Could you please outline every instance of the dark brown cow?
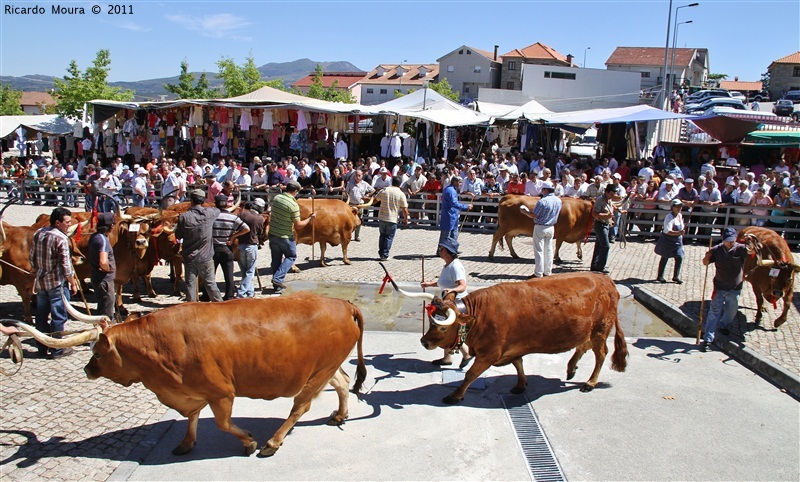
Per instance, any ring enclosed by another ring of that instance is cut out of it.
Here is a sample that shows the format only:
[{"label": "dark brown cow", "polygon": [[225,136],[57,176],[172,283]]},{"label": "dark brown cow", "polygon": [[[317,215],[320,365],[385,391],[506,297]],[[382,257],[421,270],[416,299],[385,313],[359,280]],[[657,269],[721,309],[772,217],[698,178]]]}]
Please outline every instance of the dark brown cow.
[{"label": "dark brown cow", "polygon": [[[35,279],[35,273],[31,272],[32,268],[29,261],[29,256],[33,248],[33,236],[39,228],[31,226],[14,226],[0,220],[5,238],[0,258],[0,285],[13,285],[22,299],[23,305],[23,318],[27,321],[32,320],[31,304]],[[74,237],[79,225],[75,221],[70,228],[69,238],[72,263],[76,271],[85,265],[82,252]],[[84,230],[88,223],[84,223],[80,228]],[[49,215],[47,225],[49,227]]]},{"label": "dark brown cow", "polygon": [[[326,268],[325,256],[327,244],[337,246],[341,244],[344,264],[350,265],[351,261],[348,257],[348,246],[355,228],[361,224],[361,219],[357,216],[358,208],[363,208],[372,204],[369,203],[355,207],[337,199],[314,199],[314,208],[316,216],[313,222],[308,224],[299,232],[295,232],[296,244],[312,244],[312,228],[314,242],[319,244],[320,250],[320,265]],[[312,212],[312,200],[306,198],[296,199],[300,207],[300,219],[306,219]]]},{"label": "dark brown cow", "polygon": [[[513,248],[512,239],[519,235],[533,236],[533,224],[532,220],[520,212],[520,206],[525,205],[532,211],[539,199],[538,197],[511,194],[503,197],[500,202],[498,210],[498,225],[492,241],[489,258],[493,259],[497,242],[503,249],[503,238],[508,245],[511,256],[515,258],[519,257]],[[554,234],[556,242],[554,261],[561,262],[559,254],[561,243],[576,243],[578,259],[582,259],[582,244],[593,225],[591,214],[593,203],[587,200],[565,197],[562,201],[562,208],[555,226]]]},{"label": "dark brown cow", "polygon": [[[281,397],[294,397],[294,404],[288,418],[261,450],[259,455],[270,456],[278,450],[287,434],[329,382],[335,389],[339,400],[338,409],[328,424],[341,425],[348,416],[349,377],[341,367],[356,345],[358,361],[354,391],[360,390],[366,375],[362,349],[363,319],[360,309],[348,301],[302,292],[290,296],[275,298],[233,300],[214,304],[186,303],[163,309],[124,323],[57,340],[46,336],[26,324],[17,325],[46,345],[68,346],[96,339],[92,358],[84,369],[89,379],[104,377],[127,387],[139,382],[155,393],[160,401],[190,419],[184,440],[172,452],[179,456],[194,448],[200,411],[207,405],[211,406],[218,427],[240,439],[248,456],[256,450],[257,442],[252,434],[234,425],[230,419],[235,396],[270,400]],[[80,319],[86,318],[68,305],[70,314]]]},{"label": "dark brown cow", "polygon": [[756,299],[757,305],[755,320],[756,327],[760,325],[762,314],[766,309],[764,303],[765,299],[777,309],[777,301],[783,299],[783,308],[780,314],[774,321],[774,327],[778,328],[786,321],[789,308],[792,304],[795,272],[800,271],[800,267],[795,262],[790,248],[784,239],[774,231],[766,228],[756,227],[747,227],[739,232],[737,241],[747,244],[755,251],[755,255],[746,259],[743,269],[744,279],[750,283]]},{"label": "dark brown cow", "polygon": [[443,400],[450,405],[462,400],[468,387],[489,367],[513,364],[517,371],[517,382],[511,392],[523,393],[527,384],[522,357],[531,353],[560,353],[576,348],[567,366],[567,379],[573,379],[579,361],[585,352],[591,349],[595,355],[595,368],[581,391],[590,391],[595,387],[608,350],[606,340],[612,328],[615,328],[612,370],[624,371],[627,364],[627,346],[617,315],[619,294],[612,280],[601,274],[581,272],[555,275],[525,282],[505,283],[474,291],[464,297],[461,309],[450,299],[443,301],[425,293],[408,294],[393,286],[404,294],[433,300],[434,311],[429,329],[421,339],[422,346],[430,350],[437,348],[458,349],[465,342],[475,360],[466,375],[463,384]]}]

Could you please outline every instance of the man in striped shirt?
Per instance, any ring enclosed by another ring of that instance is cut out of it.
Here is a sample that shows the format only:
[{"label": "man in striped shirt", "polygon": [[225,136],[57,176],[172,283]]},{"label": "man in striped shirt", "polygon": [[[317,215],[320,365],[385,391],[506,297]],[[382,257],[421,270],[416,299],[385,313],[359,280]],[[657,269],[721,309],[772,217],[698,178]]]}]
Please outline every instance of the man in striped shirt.
[{"label": "man in striped shirt", "polygon": [[220,214],[213,223],[212,230],[212,241],[214,252],[213,258],[215,274],[218,266],[222,265],[222,269],[225,283],[225,287],[223,300],[234,299],[234,282],[233,277],[234,263],[234,254],[231,247],[235,238],[249,233],[250,229],[239,217],[226,211],[228,196],[220,194],[215,197],[215,207],[220,210]]},{"label": "man in striped shirt", "polygon": [[315,218],[313,211],[310,216],[302,221],[300,217],[300,209],[296,199],[301,186],[295,181],[289,181],[286,186],[285,191],[274,198],[271,206],[272,210],[269,231],[269,243],[271,254],[271,266],[273,274],[272,283],[276,293],[280,293],[287,287],[284,283],[285,277],[288,271],[295,262],[297,255],[293,228],[299,231]]},{"label": "man in striped shirt", "polygon": [[[69,301],[71,293],[77,293],[77,287],[71,262],[69,243],[67,233],[72,220],[70,211],[60,207],[53,210],[50,216],[50,226],[42,228],[36,231],[33,238],[33,249],[28,257],[35,276],[35,286],[37,310],[35,320],[36,329],[43,332],[62,332],[68,315],[62,298],[62,292],[65,299]],[[73,348],[51,350],[50,357],[56,358],[73,354]],[[43,357],[47,355],[47,347],[37,343],[39,356]],[[48,324],[48,315],[52,317]],[[60,338],[60,334],[53,337]]]},{"label": "man in striped shirt", "polygon": [[408,209],[408,203],[405,194],[401,191],[399,187],[401,183],[400,176],[395,176],[391,181],[392,185],[379,192],[376,198],[380,201],[379,220],[379,256],[381,261],[387,261],[396,231],[399,213],[402,209],[405,224],[408,225],[409,214]]}]

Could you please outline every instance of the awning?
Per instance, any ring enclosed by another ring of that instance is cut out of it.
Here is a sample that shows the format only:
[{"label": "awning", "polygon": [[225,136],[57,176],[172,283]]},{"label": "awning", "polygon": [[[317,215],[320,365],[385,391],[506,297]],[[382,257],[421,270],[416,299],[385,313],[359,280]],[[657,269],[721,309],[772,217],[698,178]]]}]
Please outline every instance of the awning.
[{"label": "awning", "polygon": [[47,135],[61,135],[74,132],[74,121],[58,115],[21,115],[19,116],[0,116],[0,138],[4,138],[10,135],[20,126],[26,128],[29,140],[32,133],[40,132]]},{"label": "awning", "polygon": [[571,125],[602,124],[633,122],[655,121],[673,119],[690,119],[694,117],[670,112],[643,105],[628,107],[600,109],[592,109],[579,111],[547,114],[546,113],[529,115],[526,113],[525,117],[534,122],[544,122],[548,124],[567,124]]},{"label": "awning", "polygon": [[751,143],[758,145],[765,145],[779,147],[787,147],[800,148],[800,130],[796,131],[757,131],[747,134],[744,142]]},{"label": "awning", "polygon": [[390,114],[419,118],[450,127],[472,125],[486,125],[492,123],[492,117],[465,107],[450,100],[430,88],[423,88],[407,95],[384,103],[368,107],[372,109],[377,113]]},{"label": "awning", "polygon": [[479,101],[475,102],[478,111],[484,114],[489,115],[499,120],[516,120],[525,117],[529,115],[534,117],[539,114],[552,114],[553,112],[543,106],[534,99],[521,106],[517,106]]}]

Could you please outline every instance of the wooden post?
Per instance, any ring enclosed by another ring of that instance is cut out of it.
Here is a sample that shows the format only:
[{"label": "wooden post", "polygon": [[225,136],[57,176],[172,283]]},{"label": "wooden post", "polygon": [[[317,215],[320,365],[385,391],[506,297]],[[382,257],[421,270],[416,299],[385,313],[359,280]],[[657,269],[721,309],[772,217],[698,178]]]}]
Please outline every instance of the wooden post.
[{"label": "wooden post", "polygon": [[[696,338],[696,344],[700,344],[700,340],[702,332],[703,319],[706,287],[707,283],[707,279],[710,263],[705,266],[705,271],[703,289],[701,301],[700,313],[699,318],[697,331]],[[709,251],[712,247],[713,235],[713,230],[710,234],[709,245]]]},{"label": "wooden post", "polygon": [[[315,257],[315,226],[313,218],[311,221],[312,229],[312,251],[311,260],[314,261]],[[313,195],[313,193],[311,198],[312,208],[312,214],[314,214],[315,210],[315,199]]]},{"label": "wooden post", "polygon": [[[425,331],[425,321],[426,307],[426,303],[423,299],[422,308],[423,306],[422,313],[422,334],[424,337]],[[425,257],[426,256],[422,255],[422,272],[421,279],[423,283],[425,280]],[[425,292],[427,288],[423,288],[423,292]]]}]

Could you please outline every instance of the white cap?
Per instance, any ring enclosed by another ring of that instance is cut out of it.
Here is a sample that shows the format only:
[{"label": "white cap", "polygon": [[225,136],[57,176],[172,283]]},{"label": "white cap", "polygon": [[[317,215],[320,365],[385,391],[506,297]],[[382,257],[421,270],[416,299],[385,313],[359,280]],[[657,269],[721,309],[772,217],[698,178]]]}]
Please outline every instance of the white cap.
[{"label": "white cap", "polygon": [[109,174],[107,170],[103,169],[104,170],[101,170],[99,174],[99,178],[103,178],[108,177],[108,173]]},{"label": "white cap", "polygon": [[614,173],[613,176],[613,178],[620,180],[621,180],[621,175],[618,173]]},{"label": "white cap", "polygon": [[138,167],[136,171],[137,175],[145,175],[147,174],[147,170],[141,167]]}]

